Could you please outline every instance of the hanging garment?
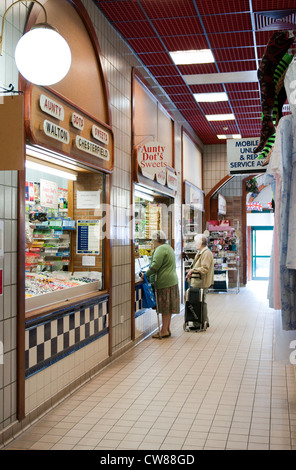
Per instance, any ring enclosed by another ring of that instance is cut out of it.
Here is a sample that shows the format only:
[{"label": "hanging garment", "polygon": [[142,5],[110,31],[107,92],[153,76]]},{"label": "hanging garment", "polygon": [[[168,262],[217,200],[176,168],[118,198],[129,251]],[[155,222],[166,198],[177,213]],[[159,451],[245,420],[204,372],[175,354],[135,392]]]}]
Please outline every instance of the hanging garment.
[{"label": "hanging garment", "polygon": [[286,263],[287,257],[288,235],[288,224],[290,216],[289,212],[290,206],[290,200],[292,185],[296,183],[292,181],[292,174],[291,170],[292,166],[293,139],[292,128],[294,124],[294,119],[293,115],[288,115],[281,119],[279,128],[277,132],[276,143],[279,135],[282,160],[282,185],[279,239],[280,243],[279,247],[280,251],[280,283],[281,297],[282,325],[284,330],[291,330],[296,329],[296,270],[287,268]]},{"label": "hanging garment", "polygon": [[261,94],[262,120],[260,140],[258,145],[254,152],[255,153],[261,152],[264,148],[268,139],[275,133],[275,128],[273,120],[273,112],[276,96],[274,78],[275,69],[280,61],[290,48],[294,41],[294,36],[293,32],[283,31],[277,31],[271,37],[267,45],[258,70],[258,78],[260,86]]},{"label": "hanging garment", "polygon": [[272,251],[270,263],[269,282],[268,292],[269,306],[277,310],[281,309],[280,266],[280,218],[281,210],[282,188],[282,179],[283,175],[282,160],[282,134],[281,132],[282,120],[280,120],[278,125],[274,147],[271,156],[269,164],[267,168],[265,182],[271,182],[275,201],[274,225],[273,238]]},{"label": "hanging garment", "polygon": [[285,80],[285,87],[292,115],[292,125],[293,143],[291,167],[290,169],[291,173],[291,192],[289,202],[289,213],[288,230],[287,253],[287,263],[286,261],[287,268],[296,269],[296,62],[295,56],[286,73]]}]

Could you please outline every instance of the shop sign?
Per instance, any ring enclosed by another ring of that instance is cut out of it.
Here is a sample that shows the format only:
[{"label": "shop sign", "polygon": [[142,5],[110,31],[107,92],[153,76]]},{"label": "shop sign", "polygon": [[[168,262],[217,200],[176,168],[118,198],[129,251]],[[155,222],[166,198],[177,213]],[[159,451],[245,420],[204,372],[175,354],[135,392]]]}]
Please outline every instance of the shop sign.
[{"label": "shop sign", "polygon": [[220,194],[218,194],[218,213],[222,215],[226,215],[226,199]]},{"label": "shop sign", "polygon": [[58,187],[57,183],[50,181],[42,179],[40,179],[40,205],[49,208],[53,208],[57,209],[58,207]]},{"label": "shop sign", "polygon": [[49,98],[43,94],[40,95],[40,99],[39,101],[41,110],[46,113],[58,119],[59,120],[64,120],[64,108],[60,104]]},{"label": "shop sign", "polygon": [[80,130],[83,130],[84,128],[84,118],[80,115],[74,112],[73,112],[71,116],[71,122],[74,127]]},{"label": "shop sign", "polygon": [[174,173],[168,170],[167,171],[167,185],[170,189],[177,190],[178,184],[177,175]]},{"label": "shop sign", "polygon": [[242,139],[227,139],[227,152],[228,168],[229,174],[233,174],[256,173],[265,172],[266,168],[261,166],[264,159],[257,159],[260,154],[254,154],[254,150],[255,150],[259,143],[259,139],[255,138],[246,138]]},{"label": "shop sign", "polygon": [[79,136],[76,136],[75,142],[78,149],[82,151],[103,159],[108,161],[110,157],[109,150],[102,147],[97,144]]},{"label": "shop sign", "polygon": [[70,136],[68,131],[65,129],[47,120],[45,120],[43,124],[43,129],[45,133],[47,136],[64,143],[69,145],[70,140]]},{"label": "shop sign", "polygon": [[167,171],[164,170],[160,171],[160,172],[156,174],[156,179],[159,184],[164,185],[166,184],[166,172]]},{"label": "shop sign", "polygon": [[195,207],[198,210],[202,211],[204,208],[204,194],[200,189],[189,186],[189,203],[190,205]]},{"label": "shop sign", "polygon": [[97,140],[103,143],[104,144],[108,145],[109,141],[109,136],[107,132],[106,132],[101,128],[95,125],[93,125],[92,128],[92,136]]},{"label": "shop sign", "polygon": [[159,142],[155,142],[151,141],[142,145],[138,147],[137,152],[137,157],[138,163],[143,175],[153,180],[156,174],[160,173],[166,168],[170,161],[168,152],[166,146]]}]

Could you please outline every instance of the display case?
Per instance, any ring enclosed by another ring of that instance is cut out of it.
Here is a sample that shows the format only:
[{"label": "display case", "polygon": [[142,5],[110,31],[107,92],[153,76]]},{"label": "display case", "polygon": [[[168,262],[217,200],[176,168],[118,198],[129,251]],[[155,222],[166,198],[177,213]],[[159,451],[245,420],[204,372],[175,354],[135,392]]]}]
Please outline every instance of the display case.
[{"label": "display case", "polygon": [[182,217],[183,225],[182,229],[183,237],[183,267],[185,291],[189,286],[186,280],[187,273],[191,266],[194,258],[197,252],[197,250],[194,239],[197,234],[201,234],[203,230],[204,195],[203,191],[186,181],[184,183],[184,191],[185,195],[184,202],[182,209]]},{"label": "display case", "polygon": [[[208,231],[208,246],[212,252],[214,260],[214,282],[213,289],[220,291],[227,291],[230,287],[235,289],[238,293],[239,289],[239,239],[234,228],[229,220],[225,220],[221,221],[209,221],[207,225]],[[231,279],[233,285],[230,286],[229,272],[233,272]]]},{"label": "display case", "polygon": [[26,227],[25,276],[25,303],[27,312],[84,295],[103,290],[104,286],[103,270],[104,266],[104,242],[103,231],[105,188],[105,174],[78,168],[75,172],[65,171],[61,172],[61,168],[56,164],[55,171],[51,172],[52,167],[47,167],[45,163],[41,163],[35,159],[28,159],[26,165],[25,221]]}]

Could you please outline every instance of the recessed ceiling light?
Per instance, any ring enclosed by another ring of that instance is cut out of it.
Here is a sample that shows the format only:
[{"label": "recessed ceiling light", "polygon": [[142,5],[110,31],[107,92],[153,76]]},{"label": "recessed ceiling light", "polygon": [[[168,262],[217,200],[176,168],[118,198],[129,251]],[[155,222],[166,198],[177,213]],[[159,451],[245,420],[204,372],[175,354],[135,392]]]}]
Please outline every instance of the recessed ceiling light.
[{"label": "recessed ceiling light", "polygon": [[241,135],[239,134],[234,134],[232,135],[217,135],[218,139],[240,139],[241,137]]},{"label": "recessed ceiling light", "polygon": [[195,64],[210,63],[214,63],[215,61],[214,57],[210,49],[205,49],[203,50],[190,50],[169,52],[172,59],[176,65]]},{"label": "recessed ceiling light", "polygon": [[213,115],[207,115],[205,116],[208,121],[222,121],[231,120],[235,120],[235,116],[232,114],[215,114]]},{"label": "recessed ceiling light", "polygon": [[226,93],[224,92],[220,92],[218,93],[194,93],[194,97],[197,102],[213,102],[228,101],[228,98]]}]

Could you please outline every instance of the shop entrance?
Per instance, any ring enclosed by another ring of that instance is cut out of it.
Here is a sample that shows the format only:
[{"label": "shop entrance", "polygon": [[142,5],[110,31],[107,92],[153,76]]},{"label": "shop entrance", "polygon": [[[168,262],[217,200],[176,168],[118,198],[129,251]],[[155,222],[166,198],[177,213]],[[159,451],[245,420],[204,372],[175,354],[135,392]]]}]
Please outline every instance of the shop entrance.
[{"label": "shop entrance", "polygon": [[269,276],[269,270],[270,258],[272,249],[273,231],[273,226],[251,226],[251,256],[252,276],[252,280],[268,280]]}]

